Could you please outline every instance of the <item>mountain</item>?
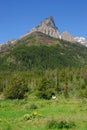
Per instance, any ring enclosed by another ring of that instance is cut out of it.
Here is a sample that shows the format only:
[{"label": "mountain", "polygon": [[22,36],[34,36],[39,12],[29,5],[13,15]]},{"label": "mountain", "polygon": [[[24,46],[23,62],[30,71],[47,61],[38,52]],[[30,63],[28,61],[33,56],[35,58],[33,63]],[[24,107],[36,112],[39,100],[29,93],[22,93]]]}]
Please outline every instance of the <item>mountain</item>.
[{"label": "mountain", "polygon": [[69,42],[64,40],[51,37],[50,36],[40,32],[34,32],[32,33],[26,37],[22,38],[19,40],[17,40],[13,46],[9,46],[9,48],[5,51],[0,53],[0,71],[14,71],[18,70],[20,71],[32,69],[53,69],[57,68],[74,67],[81,67],[87,65],[87,48],[84,46],[80,44]]},{"label": "mountain", "polygon": [[61,39],[71,42],[75,43],[76,42],[81,44],[87,47],[87,41],[85,37],[79,36],[74,36],[68,32],[66,31],[61,34]]},{"label": "mountain", "polygon": [[40,23],[40,24],[33,28],[27,33],[22,36],[18,39],[16,40],[12,40],[8,41],[3,44],[0,44],[0,51],[4,50],[2,51],[4,51],[10,46],[16,43],[17,40],[23,39],[30,35],[31,34],[35,32],[40,32],[50,36],[56,38],[62,39],[70,42],[74,42],[75,43],[76,42],[81,44],[87,46],[87,41],[84,37],[80,36],[82,37],[74,36],[68,32],[66,31],[61,34],[60,35],[59,30],[55,24],[54,20],[52,16],[51,16],[47,18],[41,22]]},{"label": "mountain", "polygon": [[68,32],[66,31],[61,34],[61,39],[72,42],[74,41],[74,37]]},{"label": "mountain", "polygon": [[83,45],[87,46],[87,41],[84,37],[80,36],[82,37],[74,36],[67,31],[66,31],[61,34],[60,35],[59,30],[55,24],[54,20],[52,16],[48,17],[50,18],[47,18],[44,20],[37,26],[31,29],[28,33],[24,34],[21,38],[23,38],[29,35],[34,32],[41,32],[48,35],[52,37],[61,39],[71,42],[77,42],[82,44]]},{"label": "mountain", "polygon": [[[1,51],[0,52],[0,71],[13,71],[17,70],[22,71],[20,70],[39,69],[50,69],[70,67],[82,67],[86,65],[87,65],[87,47],[83,46],[83,45],[87,45],[85,43],[86,39],[82,37],[78,37],[72,36],[69,32],[65,32],[60,35],[59,32],[59,31],[54,22],[53,17],[49,17],[39,24],[39,25],[32,29],[27,33],[18,39],[16,40],[12,40],[8,41],[0,46]],[[77,44],[80,42],[81,42],[81,44]]]},{"label": "mountain", "polygon": [[39,31],[37,32],[41,32],[55,38],[59,38],[59,32],[57,27],[56,26],[52,16],[48,17],[50,18],[47,18],[43,21],[37,26],[30,30],[29,32],[22,36],[22,38],[26,37],[26,36],[31,34],[31,33]]},{"label": "mountain", "polygon": [[74,37],[74,41],[75,41],[81,44],[86,46],[87,48],[87,41],[85,37],[84,37],[76,36],[78,37]]},{"label": "mountain", "polygon": [[44,20],[37,26],[33,28],[27,33],[20,37],[20,38],[16,40],[14,39],[15,40],[10,40],[2,44],[0,44],[0,51],[6,51],[6,49],[10,46],[15,44],[17,40],[18,40],[25,38],[31,34],[31,33],[36,32],[40,32],[48,35],[55,38],[59,38],[60,37],[58,28],[56,26],[54,20],[52,16],[48,17],[50,18],[47,18]]}]

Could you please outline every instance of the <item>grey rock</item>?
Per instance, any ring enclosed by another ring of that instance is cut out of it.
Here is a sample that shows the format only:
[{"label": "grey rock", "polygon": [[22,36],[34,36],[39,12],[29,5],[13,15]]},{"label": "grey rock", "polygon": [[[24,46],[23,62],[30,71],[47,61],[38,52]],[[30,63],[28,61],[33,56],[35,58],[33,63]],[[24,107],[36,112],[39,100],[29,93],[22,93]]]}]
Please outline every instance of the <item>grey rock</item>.
[{"label": "grey rock", "polygon": [[72,42],[74,41],[74,37],[68,32],[66,31],[61,34],[61,39]]},{"label": "grey rock", "polygon": [[36,32],[41,32],[46,34],[50,36],[55,38],[59,38],[59,32],[57,27],[56,26],[52,16],[48,18],[47,18],[43,21],[37,26],[33,28],[27,33],[20,38],[22,38],[32,33],[38,31]]}]

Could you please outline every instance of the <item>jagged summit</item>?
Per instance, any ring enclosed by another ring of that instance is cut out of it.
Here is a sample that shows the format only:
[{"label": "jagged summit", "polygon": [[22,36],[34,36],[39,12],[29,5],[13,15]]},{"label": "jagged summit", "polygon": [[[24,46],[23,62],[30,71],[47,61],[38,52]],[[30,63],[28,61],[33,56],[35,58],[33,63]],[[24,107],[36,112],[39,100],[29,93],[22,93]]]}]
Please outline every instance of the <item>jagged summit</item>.
[{"label": "jagged summit", "polygon": [[52,16],[48,17],[50,18],[47,18],[43,21],[36,27],[38,27],[42,26],[44,24],[48,26],[48,27],[52,27],[53,28],[58,29],[55,24],[54,20]]},{"label": "jagged summit", "polygon": [[[86,46],[87,48],[87,39],[81,36],[74,36],[67,31],[66,31],[61,34],[60,35],[59,30],[54,21],[54,18],[51,16],[45,19],[41,22],[35,27],[33,28],[27,33],[22,36],[18,39],[17,40],[21,39],[21,38],[25,38],[31,34],[32,33],[36,32],[40,32],[48,35],[52,37],[61,39],[71,42],[77,42],[81,44]],[[16,41],[15,39],[15,41],[11,40],[9,41],[11,42],[8,41],[3,44],[5,45],[1,44],[0,47],[0,51],[1,49],[2,48],[4,47],[2,46],[8,46],[14,44],[15,44]]]},{"label": "jagged summit", "polygon": [[77,42],[86,46],[87,46],[87,41],[85,38],[85,40],[81,38],[83,37],[78,37],[74,36],[67,31],[65,31],[61,34],[60,35],[58,27],[55,25],[54,18],[51,16],[45,19],[41,22],[35,27],[33,28],[27,33],[20,38],[23,38],[29,35],[34,32],[40,32],[48,35],[52,37],[61,39],[71,42]]},{"label": "jagged summit", "polygon": [[72,42],[74,41],[74,37],[67,31],[63,32],[61,35],[61,39]]},{"label": "jagged summit", "polygon": [[49,17],[44,20],[37,26],[33,28],[26,34],[21,37],[24,37],[36,31],[44,33],[50,36],[55,38],[59,38],[59,33],[58,29],[55,24],[54,20],[52,16]]}]

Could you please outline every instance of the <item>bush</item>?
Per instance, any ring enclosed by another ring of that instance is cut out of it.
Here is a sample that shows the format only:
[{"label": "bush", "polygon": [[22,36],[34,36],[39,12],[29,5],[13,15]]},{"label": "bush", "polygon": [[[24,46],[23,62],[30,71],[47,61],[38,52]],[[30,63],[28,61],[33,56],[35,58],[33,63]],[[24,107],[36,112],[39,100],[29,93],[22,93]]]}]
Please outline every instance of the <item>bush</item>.
[{"label": "bush", "polygon": [[86,88],[82,90],[82,88],[79,92],[79,97],[82,97],[87,98],[87,86]]},{"label": "bush", "polygon": [[38,106],[35,104],[31,104],[30,109],[38,109]]},{"label": "bush", "polygon": [[75,123],[70,121],[60,121],[58,124],[58,128],[63,129],[63,128],[67,128],[67,129],[75,127]]},{"label": "bush", "polygon": [[28,90],[27,84],[26,81],[23,76],[19,74],[15,74],[10,80],[7,87],[4,89],[4,94],[6,98],[11,99],[23,99],[25,94]]},{"label": "bush", "polygon": [[52,120],[48,122],[47,127],[50,129],[62,129],[66,128],[67,129],[72,128],[76,126],[74,122],[70,121],[66,121],[62,120],[63,121],[57,122],[56,120]]},{"label": "bush", "polygon": [[47,126],[49,129],[53,129],[58,128],[58,124],[57,121],[53,120],[52,120],[48,122]]},{"label": "bush", "polygon": [[39,98],[49,99],[53,96],[51,95],[54,94],[54,89],[53,89],[51,81],[45,78],[43,79],[42,79],[39,85],[38,89],[38,93],[37,94]]}]

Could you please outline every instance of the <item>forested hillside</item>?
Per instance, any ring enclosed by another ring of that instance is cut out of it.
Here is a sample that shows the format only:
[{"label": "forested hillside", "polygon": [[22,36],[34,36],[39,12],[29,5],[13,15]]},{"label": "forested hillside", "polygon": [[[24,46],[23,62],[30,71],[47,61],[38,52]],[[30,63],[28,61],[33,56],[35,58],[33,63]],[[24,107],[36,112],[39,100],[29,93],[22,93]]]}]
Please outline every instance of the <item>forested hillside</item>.
[{"label": "forested hillside", "polygon": [[87,86],[87,48],[77,43],[73,43],[57,39],[44,34],[43,33],[35,32],[30,35],[20,39],[17,41],[12,45],[7,48],[0,53],[0,89],[1,93],[4,92],[4,95],[8,98],[14,99],[15,98],[24,98],[24,96],[26,92],[30,93],[34,93],[35,95],[39,95],[39,97],[46,98],[51,98],[52,94],[63,94],[65,97],[73,94],[77,96],[78,98],[81,94],[82,97],[86,96]]},{"label": "forested hillside", "polygon": [[37,32],[35,33],[30,34],[32,35],[27,36],[24,38],[19,39],[15,44],[11,46],[7,49],[3,50],[0,54],[0,69],[1,71],[5,71],[9,70],[10,71],[21,70],[38,69],[51,69],[67,67],[80,67],[86,65],[87,65],[87,49],[86,47],[81,45],[82,44],[74,43],[73,43],[65,41],[50,37],[50,36]]}]

